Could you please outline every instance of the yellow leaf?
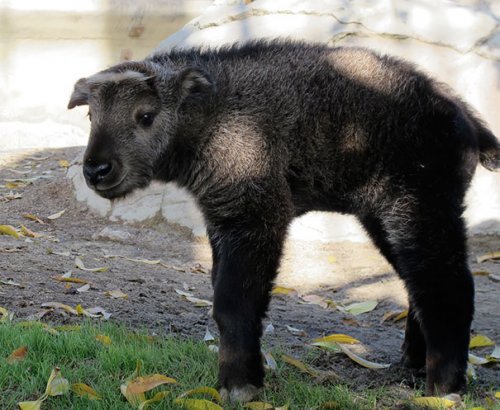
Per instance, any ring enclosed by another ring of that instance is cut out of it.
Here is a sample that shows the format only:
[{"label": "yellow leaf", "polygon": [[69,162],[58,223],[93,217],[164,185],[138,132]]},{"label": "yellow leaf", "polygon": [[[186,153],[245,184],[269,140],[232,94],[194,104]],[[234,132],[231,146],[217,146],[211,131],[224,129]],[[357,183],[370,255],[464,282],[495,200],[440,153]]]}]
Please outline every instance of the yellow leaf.
[{"label": "yellow leaf", "polygon": [[103,344],[103,345],[107,346],[111,345],[112,341],[110,337],[105,335],[98,335],[94,338],[97,340]]},{"label": "yellow leaf", "polygon": [[386,321],[390,320],[395,323],[396,322],[407,317],[408,315],[408,310],[406,309],[407,310],[390,311],[385,313],[380,323],[384,323]]},{"label": "yellow leaf", "polygon": [[289,293],[295,292],[295,289],[279,286],[275,286],[272,291],[272,294],[275,295],[281,294],[286,295],[291,294]]},{"label": "yellow leaf", "polygon": [[110,297],[113,298],[120,298],[127,299],[128,297],[129,296],[121,291],[122,290],[116,289],[118,290],[114,290],[106,292],[105,295]]},{"label": "yellow leaf", "polygon": [[315,346],[325,348],[334,352],[340,352],[341,350],[339,344],[335,342],[330,342],[326,341],[328,342],[314,342],[310,344],[313,346]]},{"label": "yellow leaf", "polygon": [[344,346],[340,344],[339,346],[341,349],[350,359],[364,367],[372,369],[382,369],[390,367],[390,364],[381,364],[369,361],[357,355],[345,346]]},{"label": "yellow leaf", "polygon": [[129,392],[128,389],[128,384],[131,382],[126,382],[122,384],[121,383],[120,390],[121,392],[129,403],[134,407],[138,406],[142,403],[146,401],[146,398],[144,393],[134,394]]},{"label": "yellow leaf", "polygon": [[136,407],[146,400],[144,393],[134,394],[128,391],[128,386],[130,381],[140,376],[141,372],[142,365],[142,361],[137,360],[135,370],[133,374],[127,378],[127,379],[120,387],[121,392],[132,406]]},{"label": "yellow leaf", "polygon": [[152,403],[159,402],[165,398],[165,397],[170,393],[166,391],[162,391],[157,393],[152,398],[144,401],[139,405],[138,410],[143,410],[147,408]]},{"label": "yellow leaf", "polygon": [[268,403],[264,402],[248,402],[242,407],[247,408],[248,408],[252,410],[267,410],[272,409],[275,407],[274,406]]},{"label": "yellow leaf", "polygon": [[469,348],[484,347],[490,346],[494,346],[496,344],[491,339],[484,335],[477,335],[473,337],[472,337],[470,341]]},{"label": "yellow leaf", "polygon": [[302,362],[297,359],[294,358],[287,355],[282,355],[281,358],[283,361],[289,364],[294,366],[304,372],[314,377],[315,377],[319,374],[316,371],[310,368]]},{"label": "yellow leaf", "polygon": [[44,307],[56,309],[61,309],[66,311],[72,314],[77,315],[78,315],[78,311],[75,309],[65,304],[64,304],[57,302],[46,302],[48,303],[44,303],[40,306]]},{"label": "yellow leaf", "polygon": [[57,276],[52,278],[55,280],[61,282],[77,283],[82,284],[86,284],[89,282],[86,280],[74,277],[67,277],[61,276]]},{"label": "yellow leaf", "polygon": [[27,401],[18,403],[20,410],[40,410],[42,402],[44,401],[47,396],[45,395],[35,401]]},{"label": "yellow leaf", "polygon": [[47,217],[47,219],[52,220],[58,219],[59,218],[65,213],[66,209],[63,210],[58,212]]},{"label": "yellow leaf", "polygon": [[495,392],[495,398],[496,398],[500,399],[500,391],[496,391],[498,392]]},{"label": "yellow leaf", "polygon": [[333,342],[347,344],[353,344],[360,343],[360,341],[350,336],[343,334],[330,334],[330,335],[315,339],[312,341],[313,343],[324,342]]},{"label": "yellow leaf", "polygon": [[86,384],[82,383],[76,383],[71,385],[71,390],[76,394],[81,397],[85,397],[89,399],[90,400],[102,400],[102,398],[96,391]]},{"label": "yellow leaf", "polygon": [[419,406],[426,407],[426,408],[435,409],[450,408],[456,405],[456,402],[445,398],[439,397],[420,397],[413,399],[413,403]]},{"label": "yellow leaf", "polygon": [[9,320],[10,316],[10,314],[9,312],[6,308],[0,307],[0,322],[4,322]]},{"label": "yellow leaf", "polygon": [[102,317],[98,314],[95,314],[91,313],[86,310],[79,304],[75,307],[75,309],[78,315],[80,315],[93,318],[98,318]]},{"label": "yellow leaf", "polygon": [[473,271],[472,274],[476,276],[486,276],[490,275],[490,272],[486,271],[482,270],[484,271]]},{"label": "yellow leaf", "polygon": [[142,258],[131,258],[125,257],[123,258],[129,261],[141,263],[153,265],[160,264],[161,262],[161,260],[150,260]]},{"label": "yellow leaf", "polygon": [[478,257],[477,258],[477,262],[480,263],[481,263],[488,260],[500,259],[500,251],[495,251],[497,252],[493,252],[482,255]]},{"label": "yellow leaf", "polygon": [[0,225],[0,234],[14,236],[12,237],[19,238],[19,234],[15,228],[9,225]]},{"label": "yellow leaf", "polygon": [[353,303],[347,306],[342,307],[338,307],[339,310],[355,315],[359,315],[360,314],[369,312],[375,309],[379,302],[375,301],[366,301],[364,302]]},{"label": "yellow leaf", "polygon": [[189,410],[223,410],[223,408],[217,404],[214,403],[207,400],[199,399],[177,399],[173,402],[180,405]]},{"label": "yellow leaf", "polygon": [[82,260],[78,257],[76,257],[75,260],[75,266],[82,270],[92,272],[104,272],[108,271],[108,268],[106,267],[94,268],[88,268],[84,265]]},{"label": "yellow leaf", "polygon": [[133,394],[137,394],[149,391],[158,386],[165,384],[173,384],[178,382],[174,379],[160,374],[154,374],[148,376],[140,377],[140,376],[130,382],[127,387],[128,391]]},{"label": "yellow leaf", "polygon": [[69,163],[67,160],[63,159],[61,160],[59,160],[58,163],[59,166],[64,168],[68,168],[70,164]]},{"label": "yellow leaf", "polygon": [[185,398],[185,397],[197,394],[206,394],[210,395],[213,399],[220,403],[222,399],[219,393],[216,389],[209,387],[202,386],[185,392],[181,394],[178,398],[179,399]]},{"label": "yellow leaf", "polygon": [[45,224],[40,218],[35,215],[27,213],[25,213],[24,215],[23,213],[23,217],[34,221],[41,224]]},{"label": "yellow leaf", "polygon": [[32,231],[23,225],[21,225],[21,232],[24,236],[34,238],[40,237],[41,235]]},{"label": "yellow leaf", "polygon": [[337,262],[337,260],[335,256],[331,255],[327,257],[327,259],[329,263],[333,264]]},{"label": "yellow leaf", "polygon": [[56,396],[66,394],[70,388],[69,383],[67,379],[63,378],[60,372],[60,368],[57,367],[53,369],[48,381],[47,384],[45,393],[50,396]]},{"label": "yellow leaf", "polygon": [[27,355],[28,351],[28,347],[27,346],[23,346],[16,349],[11,353],[7,359],[6,358],[7,363],[12,364],[19,362],[25,359]]},{"label": "yellow leaf", "polygon": [[208,307],[213,305],[214,304],[210,301],[190,296],[186,296],[185,298],[189,301],[193,303],[195,307]]},{"label": "yellow leaf", "polygon": [[468,410],[487,410],[483,407],[474,407],[470,409]]}]

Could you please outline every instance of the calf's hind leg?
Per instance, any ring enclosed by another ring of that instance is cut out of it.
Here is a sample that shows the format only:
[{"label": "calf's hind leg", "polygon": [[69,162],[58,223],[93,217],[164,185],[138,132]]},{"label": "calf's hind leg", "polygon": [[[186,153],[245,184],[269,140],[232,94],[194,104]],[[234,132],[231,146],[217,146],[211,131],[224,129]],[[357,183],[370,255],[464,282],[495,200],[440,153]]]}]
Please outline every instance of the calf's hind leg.
[{"label": "calf's hind leg", "polygon": [[[397,272],[405,282],[412,305],[412,312],[410,332],[414,332],[418,323],[425,340],[426,352],[426,394],[440,394],[460,391],[465,388],[470,328],[473,315],[473,307],[474,291],[473,280],[467,265],[465,228],[461,215],[461,206],[453,203],[446,205],[445,200],[436,196],[433,201],[424,201],[427,207],[415,207],[404,212],[389,212],[382,220],[392,247]],[[406,347],[412,346],[412,335],[407,332],[407,337],[410,342]]]},{"label": "calf's hind leg", "polygon": [[[416,313],[413,301],[409,299],[409,311],[406,323],[405,334],[405,339],[403,345],[403,354],[401,362],[404,366],[412,368],[421,368],[425,366],[426,354],[426,346],[424,337]],[[394,249],[389,240],[389,237],[382,224],[379,218],[373,215],[367,214],[360,218],[360,221],[374,243],[393,268],[397,271],[397,266]]]}]

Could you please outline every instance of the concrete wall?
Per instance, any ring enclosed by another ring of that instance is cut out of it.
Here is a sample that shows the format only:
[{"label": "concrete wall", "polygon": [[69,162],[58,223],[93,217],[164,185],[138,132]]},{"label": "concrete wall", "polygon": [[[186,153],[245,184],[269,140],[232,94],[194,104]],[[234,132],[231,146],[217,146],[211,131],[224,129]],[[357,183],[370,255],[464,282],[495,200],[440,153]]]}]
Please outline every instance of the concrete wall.
[{"label": "concrete wall", "polygon": [[66,107],[74,82],[79,78],[126,59],[139,59],[145,57],[155,45],[201,13],[212,3],[208,0],[0,0],[0,150],[85,145],[88,137],[88,120],[84,111],[67,111]]},{"label": "concrete wall", "polygon": [[[361,45],[406,58],[424,67],[431,75],[450,84],[481,113],[496,134],[500,135],[500,4],[499,0],[423,0],[419,1],[395,0],[216,0],[209,9],[206,1],[64,1],[5,1],[0,0],[0,151],[5,144],[12,147],[82,145],[86,142],[88,130],[85,106],[67,113],[65,106],[75,80],[126,58],[140,59],[146,55],[160,42],[159,50],[167,50],[174,46],[217,45],[256,38],[285,37],[318,41],[333,45]],[[203,235],[204,228],[201,216],[189,195],[173,186],[157,184],[113,205],[96,195],[85,186],[81,171],[81,159],[77,159],[67,175],[74,181],[77,199],[88,202],[91,209],[114,220],[139,221],[160,215],[169,221],[191,228],[195,235]],[[500,176],[479,169],[467,199],[469,204],[466,216],[471,233],[500,233]],[[326,241],[348,240],[363,241],[368,239],[352,217],[320,213],[311,213],[295,221],[291,228],[290,238]],[[168,33],[180,27],[196,10],[201,14],[170,37]]]}]

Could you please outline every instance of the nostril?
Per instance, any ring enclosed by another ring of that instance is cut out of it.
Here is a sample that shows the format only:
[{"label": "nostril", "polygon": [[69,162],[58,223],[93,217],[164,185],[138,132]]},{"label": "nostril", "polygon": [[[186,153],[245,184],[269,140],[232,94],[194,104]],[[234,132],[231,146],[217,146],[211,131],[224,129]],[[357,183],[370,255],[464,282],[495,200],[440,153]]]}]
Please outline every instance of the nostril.
[{"label": "nostril", "polygon": [[102,179],[103,178],[111,172],[112,166],[110,163],[104,163],[106,164],[101,164],[96,166],[96,173],[97,177]]},{"label": "nostril", "polygon": [[110,173],[112,169],[112,163],[107,163],[99,164],[95,165],[87,163],[83,168],[83,172],[85,177],[90,183],[95,184],[101,181],[107,177]]}]

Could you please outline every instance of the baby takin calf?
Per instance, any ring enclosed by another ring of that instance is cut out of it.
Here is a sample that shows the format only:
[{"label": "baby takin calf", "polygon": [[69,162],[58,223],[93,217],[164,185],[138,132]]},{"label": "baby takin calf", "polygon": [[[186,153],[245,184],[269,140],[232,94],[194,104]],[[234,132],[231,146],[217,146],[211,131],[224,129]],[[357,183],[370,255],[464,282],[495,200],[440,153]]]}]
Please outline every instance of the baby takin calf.
[{"label": "baby takin calf", "polygon": [[233,401],[249,401],[263,385],[264,373],[260,345],[263,324],[289,224],[294,218],[312,210],[331,211],[355,215],[404,282],[410,298],[402,360],[407,367],[426,367],[426,394],[457,392],[464,388],[474,296],[473,281],[467,264],[466,237],[463,219],[464,197],[478,162],[492,171],[500,168],[500,144],[471,109],[442,84],[432,80],[409,63],[360,48],[338,48],[285,41],[260,41],[214,49],[189,49],[157,54],[138,62],[126,62],[77,81],[68,106],[88,105],[91,122],[90,138],[84,157],[83,171],[88,185],[105,199],[119,198],[156,180],[176,183],[193,194],[204,216],[213,253],[214,317],[220,330],[219,383],[222,392]]}]

